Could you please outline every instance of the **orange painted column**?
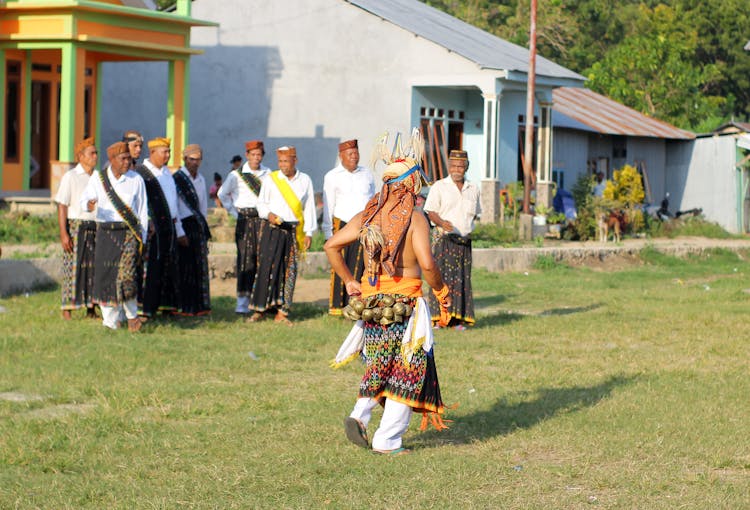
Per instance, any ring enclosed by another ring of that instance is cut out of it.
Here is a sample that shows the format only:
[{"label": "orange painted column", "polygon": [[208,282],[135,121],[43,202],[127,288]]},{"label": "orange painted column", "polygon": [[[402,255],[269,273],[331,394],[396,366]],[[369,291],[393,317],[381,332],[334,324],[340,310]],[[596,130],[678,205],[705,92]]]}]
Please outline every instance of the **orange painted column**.
[{"label": "orange painted column", "polygon": [[169,163],[169,167],[180,167],[182,160],[182,152],[187,143],[189,132],[189,60],[177,60],[169,62],[167,118],[166,132],[168,137],[172,139],[172,155]]}]

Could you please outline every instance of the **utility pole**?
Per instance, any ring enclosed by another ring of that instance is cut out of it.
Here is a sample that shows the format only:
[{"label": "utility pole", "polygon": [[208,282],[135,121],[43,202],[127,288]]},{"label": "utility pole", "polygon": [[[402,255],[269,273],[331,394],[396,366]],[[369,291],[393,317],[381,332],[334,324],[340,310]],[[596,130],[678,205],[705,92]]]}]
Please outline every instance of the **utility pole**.
[{"label": "utility pole", "polygon": [[527,86],[527,102],[525,124],[525,136],[523,165],[524,183],[523,213],[530,214],[530,197],[532,180],[531,175],[532,171],[534,130],[534,106],[535,84],[536,50],[536,26],[537,0],[531,0],[530,17],[529,52],[529,64]]}]

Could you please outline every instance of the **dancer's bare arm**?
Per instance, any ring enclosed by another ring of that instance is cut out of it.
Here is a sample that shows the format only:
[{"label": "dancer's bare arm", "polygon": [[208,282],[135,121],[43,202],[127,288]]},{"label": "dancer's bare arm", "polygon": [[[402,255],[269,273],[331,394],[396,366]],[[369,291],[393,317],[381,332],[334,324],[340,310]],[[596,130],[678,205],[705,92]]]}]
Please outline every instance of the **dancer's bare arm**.
[{"label": "dancer's bare arm", "polygon": [[417,212],[412,215],[411,227],[412,231],[412,247],[418,263],[421,269],[424,279],[432,289],[438,290],[443,287],[443,281],[440,273],[432,253],[429,236],[429,226],[426,219],[423,214]]},{"label": "dancer's bare arm", "polygon": [[361,212],[352,218],[345,226],[326,241],[324,249],[333,270],[342,280],[345,284],[348,295],[357,295],[361,293],[361,289],[360,282],[356,281],[346,264],[343,257],[342,251],[346,246],[352,242],[358,242],[361,220]]}]

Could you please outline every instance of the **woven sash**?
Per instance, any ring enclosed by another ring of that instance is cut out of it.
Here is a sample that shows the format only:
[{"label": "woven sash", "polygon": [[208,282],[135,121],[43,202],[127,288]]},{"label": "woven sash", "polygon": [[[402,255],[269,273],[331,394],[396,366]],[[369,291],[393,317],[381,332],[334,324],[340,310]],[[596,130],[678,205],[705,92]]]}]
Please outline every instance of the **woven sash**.
[{"label": "woven sash", "polygon": [[190,177],[180,170],[173,174],[178,195],[182,199],[198,222],[200,224],[206,239],[210,240],[211,236],[208,224],[205,218],[199,209],[199,198]]},{"label": "woven sash", "polygon": [[118,213],[123,219],[126,225],[136,238],[139,244],[139,251],[142,250],[143,241],[141,233],[141,227],[138,218],[132,210],[119,196],[114,189],[110,181],[106,170],[99,170],[98,172],[104,189],[111,203]]},{"label": "woven sash", "polygon": [[305,240],[303,209],[301,202],[292,189],[287,180],[281,178],[281,170],[276,170],[269,175],[281,193],[284,199],[291,209],[298,222],[296,230],[296,240],[300,252],[304,252],[304,238]]},{"label": "woven sash", "polygon": [[261,186],[262,183],[260,179],[251,173],[244,173],[238,170],[234,170],[240,177],[252,192],[257,196],[259,195]]}]

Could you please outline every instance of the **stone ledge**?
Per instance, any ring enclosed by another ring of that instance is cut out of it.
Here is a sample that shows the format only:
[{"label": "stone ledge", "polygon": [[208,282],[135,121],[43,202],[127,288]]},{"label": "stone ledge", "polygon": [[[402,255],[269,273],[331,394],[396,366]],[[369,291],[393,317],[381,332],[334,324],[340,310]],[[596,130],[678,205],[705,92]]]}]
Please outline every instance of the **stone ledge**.
[{"label": "stone ledge", "polygon": [[[719,240],[696,238],[686,238],[675,240],[630,240],[620,245],[603,245],[595,243],[579,243],[549,247],[501,248],[473,249],[473,267],[485,269],[492,272],[519,272],[531,269],[539,256],[547,255],[552,257],[557,261],[584,264],[588,261],[602,261],[609,257],[618,255],[635,256],[643,249],[650,246],[662,253],[680,257],[719,248],[734,251],[750,250],[750,240],[741,239]],[[54,285],[62,279],[60,257],[17,260],[9,259],[0,260],[0,296],[16,294]],[[233,278],[235,274],[235,254],[219,249],[219,253],[209,255],[209,266],[212,278]],[[324,252],[309,252],[301,263],[300,275],[311,274],[330,271],[330,267]]]}]

